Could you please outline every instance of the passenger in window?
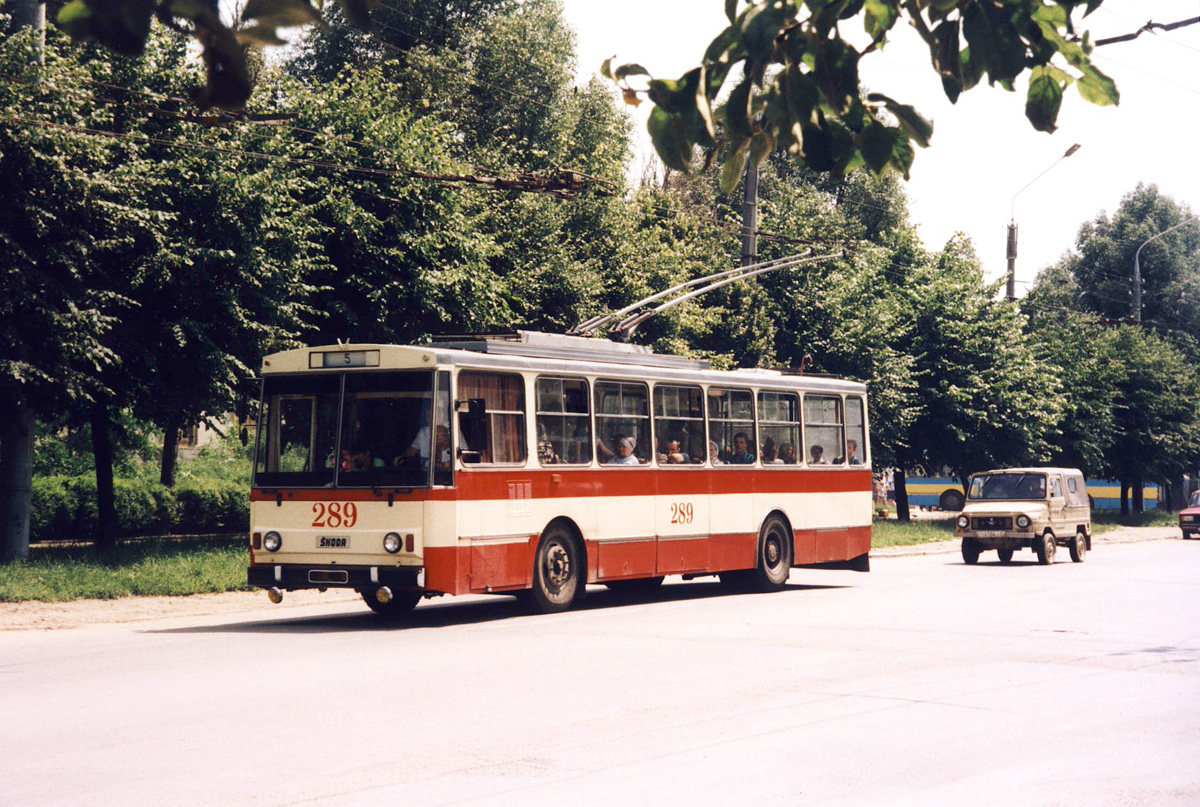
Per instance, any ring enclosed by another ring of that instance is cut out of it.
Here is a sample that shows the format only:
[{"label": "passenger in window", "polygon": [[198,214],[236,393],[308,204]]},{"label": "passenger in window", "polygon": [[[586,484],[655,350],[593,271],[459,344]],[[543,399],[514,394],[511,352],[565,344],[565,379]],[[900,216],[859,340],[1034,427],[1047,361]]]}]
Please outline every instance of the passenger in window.
[{"label": "passenger in window", "polygon": [[719,456],[719,450],[715,441],[709,441],[709,457],[711,458],[713,466],[723,465],[724,461]]},{"label": "passenger in window", "polygon": [[768,436],[764,440],[762,445],[761,460],[764,465],[771,464],[783,464],[783,461],[777,457],[778,451],[774,439]]},{"label": "passenger in window", "polygon": [[537,443],[537,453],[540,464],[545,465],[556,464],[560,461],[548,436],[543,428],[539,428],[539,439]]},{"label": "passenger in window", "polygon": [[444,425],[436,425],[434,434],[435,442],[434,450],[435,464],[436,468],[445,470],[451,468],[452,456],[450,442],[450,436],[448,427]]},{"label": "passenger in window", "polygon": [[609,464],[620,465],[640,465],[639,459],[635,456],[634,452],[636,448],[636,440],[632,437],[619,437],[617,441],[617,451],[615,455],[609,462]]},{"label": "passenger in window", "polygon": [[857,442],[854,440],[847,440],[847,455],[846,460],[849,465],[859,465],[863,464],[863,460],[857,453]]},{"label": "passenger in window", "polygon": [[380,458],[373,458],[369,449],[361,447],[350,451],[350,467],[343,470],[364,471],[374,468],[383,468],[387,464]]},{"label": "passenger in window", "polygon": [[810,455],[811,455],[809,463],[811,465],[819,465],[828,464],[823,456],[824,452],[823,446],[819,445],[814,445],[810,447]]},{"label": "passenger in window", "polygon": [[778,457],[781,464],[795,464],[799,461],[796,456],[795,447],[789,442],[780,443]]},{"label": "passenger in window", "polygon": [[689,454],[682,450],[679,439],[672,439],[667,441],[663,449],[659,454],[659,464],[691,464],[692,460]]},{"label": "passenger in window", "polygon": [[734,447],[727,460],[730,464],[753,464],[755,461],[755,456],[750,450],[750,440],[747,434],[742,432],[737,432],[734,437]]}]

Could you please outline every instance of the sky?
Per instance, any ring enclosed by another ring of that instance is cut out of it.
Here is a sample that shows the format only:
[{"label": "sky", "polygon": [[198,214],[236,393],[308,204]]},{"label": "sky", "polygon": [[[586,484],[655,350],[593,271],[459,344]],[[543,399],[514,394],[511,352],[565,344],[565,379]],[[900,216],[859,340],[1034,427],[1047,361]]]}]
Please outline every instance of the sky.
[{"label": "sky", "polygon": [[[1139,182],[1152,184],[1200,214],[1200,157],[1193,151],[1200,135],[1200,24],[1165,33],[1143,33],[1136,41],[1096,48],[1094,63],[1115,81],[1122,96],[1118,107],[1097,107],[1085,102],[1074,87],[1067,89],[1055,134],[1035,132],[1024,117],[1024,78],[1013,94],[983,82],[950,105],[930,64],[927,48],[916,32],[899,23],[885,49],[862,59],[861,80],[870,89],[911,104],[935,124],[930,148],[918,151],[906,188],[911,215],[927,248],[937,250],[958,231],[970,235],[989,278],[998,278],[1006,272],[1005,239],[1011,211],[1020,231],[1016,271],[1019,294],[1028,289],[1037,272],[1073,248],[1080,225],[1106,211],[1110,216]],[[727,25],[723,0],[565,0],[566,17],[578,33],[578,79],[585,82],[613,54],[617,63],[638,62],[656,77],[675,78],[697,65],[708,43]],[[1096,39],[1134,32],[1148,21],[1168,23],[1200,16],[1200,0],[1107,0],[1080,25]],[[633,175],[652,151],[644,128],[649,102],[634,110],[639,138]],[[1081,145],[1076,154],[1055,164],[1074,142]]]}]

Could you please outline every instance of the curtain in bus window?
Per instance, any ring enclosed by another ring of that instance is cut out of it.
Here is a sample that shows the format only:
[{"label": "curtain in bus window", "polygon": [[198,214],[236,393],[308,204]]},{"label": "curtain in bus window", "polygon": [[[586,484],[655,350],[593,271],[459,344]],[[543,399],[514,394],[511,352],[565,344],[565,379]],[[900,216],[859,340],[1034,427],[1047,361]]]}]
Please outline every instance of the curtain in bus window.
[{"label": "curtain in bus window", "polygon": [[764,465],[793,465],[797,463],[801,452],[800,445],[800,412],[798,396],[792,393],[761,391],[758,393],[759,421],[761,441],[760,449],[761,459]]},{"label": "curtain in bus window", "polygon": [[698,387],[689,387],[658,385],[654,389],[655,423],[658,463],[667,467],[677,467],[704,463],[707,455],[707,444],[705,433],[702,390]]},{"label": "curtain in bus window", "polygon": [[708,393],[708,407],[710,427],[710,436],[717,461],[724,464],[755,464],[757,457],[757,447],[754,417],[754,399],[752,393],[748,390],[721,388],[709,388]]},{"label": "curtain in bus window", "polygon": [[458,396],[460,400],[482,399],[488,418],[488,439],[486,448],[481,453],[480,463],[509,464],[523,463],[526,459],[525,428],[524,381],[520,375],[472,371],[463,371],[458,377]]},{"label": "curtain in bus window", "polygon": [[537,380],[536,423],[538,438],[537,450],[539,461],[542,465],[563,464],[588,464],[591,460],[590,410],[587,381],[580,379],[542,377]]},{"label": "curtain in bus window", "polygon": [[334,475],[338,409],[341,386],[341,375],[296,377],[269,376],[264,380],[262,425],[259,430],[254,483],[259,486],[324,486],[333,483]]},{"label": "curtain in bus window", "polygon": [[846,457],[848,465],[861,465],[866,462],[867,454],[867,446],[863,400],[858,397],[846,397],[846,433],[847,439]]},{"label": "curtain in bus window", "polygon": [[[433,373],[426,371],[384,373],[351,373],[346,376],[342,421],[341,458],[337,481],[338,486],[360,487],[377,486],[423,487],[429,486],[434,438],[432,396]],[[438,457],[449,458],[448,434],[442,434]]]},{"label": "curtain in bus window", "polygon": [[835,396],[804,395],[804,423],[808,449],[807,461],[809,465],[843,464],[845,460],[843,437],[842,400]]},{"label": "curtain in bus window", "polygon": [[[651,452],[648,392],[646,385],[639,383],[607,381],[596,381],[595,386],[595,400],[597,439],[597,452],[601,463],[619,465],[647,464]],[[621,448],[623,443],[632,450]]]}]

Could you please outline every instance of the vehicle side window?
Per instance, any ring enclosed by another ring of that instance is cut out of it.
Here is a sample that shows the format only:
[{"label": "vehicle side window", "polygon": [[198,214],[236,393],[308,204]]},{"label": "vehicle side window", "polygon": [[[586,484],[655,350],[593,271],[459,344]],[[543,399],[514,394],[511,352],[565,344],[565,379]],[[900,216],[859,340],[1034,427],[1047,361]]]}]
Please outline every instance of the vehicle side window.
[{"label": "vehicle side window", "polygon": [[537,452],[540,465],[571,464],[587,464],[592,461],[589,393],[587,381],[581,379],[538,377],[536,388],[536,408]]},{"label": "vehicle side window", "polygon": [[462,371],[458,378],[458,398],[465,400],[482,400],[487,422],[486,444],[482,446],[464,445],[470,450],[480,452],[479,464],[523,464],[527,456],[525,425],[524,380],[520,375],[477,371]]},{"label": "vehicle side window", "polygon": [[1068,488],[1069,492],[1073,494],[1077,492],[1077,481],[1073,476],[1067,479]]},{"label": "vehicle side window", "polygon": [[651,449],[648,389],[645,384],[633,382],[597,381],[594,386],[596,421],[596,451],[601,464],[612,465],[642,465],[648,463]]},{"label": "vehicle side window", "polygon": [[761,461],[765,466],[798,464],[802,450],[800,439],[801,429],[800,409],[798,396],[792,393],[760,391],[758,395],[758,416],[761,440],[760,451]]},{"label": "vehicle side window", "polygon": [[846,460],[848,465],[863,465],[867,460],[867,447],[863,398],[848,396],[845,401],[846,423]]},{"label": "vehicle side window", "polygon": [[452,417],[451,413],[452,405],[450,390],[450,372],[440,371],[437,376],[434,411],[434,429],[433,438],[434,444],[431,463],[433,470],[433,485],[453,485],[453,456],[450,435]]},{"label": "vehicle side window", "polygon": [[703,464],[707,455],[702,391],[700,387],[657,385],[654,389],[655,425],[658,463],[666,467],[682,467],[690,465]]},{"label": "vehicle side window", "polygon": [[722,388],[709,388],[707,397],[710,428],[710,439],[714,445],[710,447],[714,453],[714,465],[719,460],[722,464],[753,465],[757,459],[754,402],[753,394],[749,390]]},{"label": "vehicle side window", "polygon": [[1061,484],[1059,477],[1050,477],[1050,486],[1051,496],[1057,498],[1062,498],[1063,496]]},{"label": "vehicle side window", "polygon": [[806,462],[811,465],[845,464],[844,443],[844,430],[842,400],[838,396],[804,395],[804,420],[807,449]]}]

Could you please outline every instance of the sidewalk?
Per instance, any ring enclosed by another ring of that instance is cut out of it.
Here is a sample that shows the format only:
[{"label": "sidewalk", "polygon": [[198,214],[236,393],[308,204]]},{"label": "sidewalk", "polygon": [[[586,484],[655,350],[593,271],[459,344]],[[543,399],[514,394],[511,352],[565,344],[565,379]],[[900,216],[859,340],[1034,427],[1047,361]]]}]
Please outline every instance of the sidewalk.
[{"label": "sidewalk", "polygon": [[[1118,544],[1170,539],[1182,540],[1179,527],[1156,527],[1122,527],[1102,533],[1095,533],[1092,538],[1092,548],[1106,544]],[[916,555],[955,554],[960,553],[961,541],[956,538],[949,540],[908,546],[873,548],[870,553],[871,558],[881,558]]]}]

